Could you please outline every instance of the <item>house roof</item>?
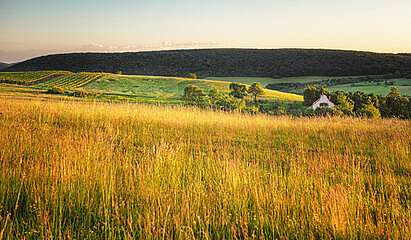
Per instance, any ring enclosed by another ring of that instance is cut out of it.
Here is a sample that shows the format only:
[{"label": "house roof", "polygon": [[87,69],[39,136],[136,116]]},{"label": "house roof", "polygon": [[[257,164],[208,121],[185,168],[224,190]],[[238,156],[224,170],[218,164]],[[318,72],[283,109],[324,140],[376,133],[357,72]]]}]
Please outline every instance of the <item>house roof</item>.
[{"label": "house roof", "polygon": [[333,105],[335,104],[333,103],[329,100],[327,96],[322,94],[319,99],[312,104],[312,106],[313,106],[319,103],[320,102],[324,102],[331,103]]}]

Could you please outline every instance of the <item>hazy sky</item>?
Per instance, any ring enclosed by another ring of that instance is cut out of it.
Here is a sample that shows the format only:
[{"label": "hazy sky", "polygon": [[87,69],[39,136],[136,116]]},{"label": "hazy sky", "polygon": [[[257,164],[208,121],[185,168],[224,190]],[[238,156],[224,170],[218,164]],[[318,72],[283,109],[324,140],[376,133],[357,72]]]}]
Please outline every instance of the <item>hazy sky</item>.
[{"label": "hazy sky", "polygon": [[323,48],[365,50],[380,52],[411,52],[411,0],[132,0],[0,0],[0,61],[13,62],[48,53],[90,51],[127,51],[192,48],[237,47],[264,48]]}]

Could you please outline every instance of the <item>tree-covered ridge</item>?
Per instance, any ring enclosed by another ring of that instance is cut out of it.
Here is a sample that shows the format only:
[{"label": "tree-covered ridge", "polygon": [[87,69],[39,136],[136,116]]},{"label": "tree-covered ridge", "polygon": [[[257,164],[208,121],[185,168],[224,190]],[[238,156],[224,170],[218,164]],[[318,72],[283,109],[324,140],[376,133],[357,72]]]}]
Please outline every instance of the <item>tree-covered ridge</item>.
[{"label": "tree-covered ridge", "polygon": [[7,64],[7,63],[0,62],[0,70],[4,69],[10,66],[11,66],[11,64]]},{"label": "tree-covered ridge", "polygon": [[346,51],[336,50],[303,49],[203,49],[201,50],[185,50],[121,53],[77,53],[52,55],[35,58],[12,66],[5,70],[10,71],[64,70],[77,72],[82,71],[93,72],[97,71],[108,72],[116,72],[121,71],[126,74],[173,76],[186,76],[190,72],[200,77],[217,76],[273,77],[288,76],[354,76],[384,74],[398,72],[405,72],[411,70],[411,56],[406,54],[382,54],[367,52]]}]

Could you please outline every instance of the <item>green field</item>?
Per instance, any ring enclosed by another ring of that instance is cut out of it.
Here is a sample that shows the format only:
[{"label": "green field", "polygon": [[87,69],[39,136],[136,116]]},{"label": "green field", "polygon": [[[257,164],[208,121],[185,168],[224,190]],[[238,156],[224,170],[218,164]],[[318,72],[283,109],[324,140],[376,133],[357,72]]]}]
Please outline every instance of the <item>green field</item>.
[{"label": "green field", "polygon": [[32,98],[23,100],[0,96],[0,239],[411,239],[411,165],[410,158],[411,122],[398,120],[372,120],[348,118],[294,118],[207,111],[173,106],[158,106],[140,104],[91,102]]},{"label": "green field", "polygon": [[99,79],[105,75],[101,73],[65,73],[67,74],[62,74],[51,79],[45,82],[38,84],[35,85],[35,87],[46,88],[55,87],[59,87],[67,89],[76,89],[86,85],[95,81]]},{"label": "green field", "polygon": [[[109,93],[147,98],[170,99],[177,99],[181,97],[186,86],[191,85],[195,85],[207,91],[213,88],[221,91],[228,92],[230,82],[207,80],[196,80],[184,78],[164,77],[134,76],[118,75],[107,75],[96,81],[95,81],[85,87],[85,89],[103,91]],[[293,94],[283,93],[278,91],[266,90],[265,97],[276,99],[290,101],[301,101],[303,97]]]},{"label": "green field", "polygon": [[[390,82],[393,82],[393,85],[384,85],[384,81],[376,82],[363,82],[351,84],[343,84],[331,86],[326,86],[332,91],[341,91],[352,92],[361,91],[367,93],[367,94],[372,93],[385,96],[389,93],[391,87],[395,87],[399,88],[402,94],[406,96],[411,96],[411,79],[401,78],[403,79],[385,79]],[[332,79],[357,78],[362,76],[341,77],[325,76],[304,76],[302,77],[271,78],[249,77],[210,77],[210,78],[222,81],[239,82],[239,83],[250,84],[254,82],[259,82],[265,86],[266,85],[272,83],[313,83],[325,80]],[[291,87],[287,88],[281,91],[288,92],[301,93],[305,90],[302,88]]]},{"label": "green field", "polygon": [[25,84],[34,84],[51,79],[58,76],[67,74],[70,72],[58,71],[38,71],[34,72],[0,72],[0,83],[4,82],[8,83]]},{"label": "green field", "polygon": [[[0,73],[0,79],[8,79],[7,83],[14,79],[25,82],[26,87],[31,89],[44,90],[55,87],[62,88],[66,90],[83,90],[98,93],[103,98],[115,98],[148,102],[176,103],[181,102],[181,97],[186,86],[190,85],[195,85],[207,91],[213,88],[217,89],[221,91],[228,92],[230,82],[200,79],[196,80],[185,78],[146,76],[123,75],[104,73],[81,73],[59,72],[54,72],[41,73],[33,72],[9,73]],[[266,90],[265,98],[274,100],[295,101],[303,101],[303,96],[270,90]],[[43,77],[42,81],[37,80],[41,77]],[[18,84],[19,82],[13,82]]]},{"label": "green field", "polygon": [[392,87],[396,87],[400,90],[402,95],[407,96],[411,96],[411,79],[394,79],[389,81],[393,81],[394,85],[384,85],[384,83],[365,83],[347,84],[332,86],[328,88],[332,91],[343,91],[350,92],[361,91],[368,94],[373,93],[379,95],[383,95],[383,96],[387,95]]},{"label": "green field", "polygon": [[265,86],[266,85],[272,83],[291,83],[298,82],[305,83],[330,79],[335,79],[344,78],[346,77],[340,77],[320,76],[303,76],[299,77],[289,77],[279,78],[257,77],[210,77],[205,79],[211,79],[223,81],[233,82],[237,82],[245,84],[251,84],[255,82],[258,82]]}]

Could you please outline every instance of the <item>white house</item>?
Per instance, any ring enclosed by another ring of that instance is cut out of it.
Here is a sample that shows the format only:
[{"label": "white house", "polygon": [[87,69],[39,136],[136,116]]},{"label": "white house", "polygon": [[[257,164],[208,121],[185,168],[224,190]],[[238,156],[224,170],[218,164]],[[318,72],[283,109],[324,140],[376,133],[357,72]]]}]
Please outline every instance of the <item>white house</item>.
[{"label": "white house", "polygon": [[323,95],[321,95],[319,99],[313,103],[312,108],[315,110],[320,107],[327,107],[332,108],[336,105],[334,103],[329,100],[327,96]]}]

